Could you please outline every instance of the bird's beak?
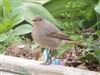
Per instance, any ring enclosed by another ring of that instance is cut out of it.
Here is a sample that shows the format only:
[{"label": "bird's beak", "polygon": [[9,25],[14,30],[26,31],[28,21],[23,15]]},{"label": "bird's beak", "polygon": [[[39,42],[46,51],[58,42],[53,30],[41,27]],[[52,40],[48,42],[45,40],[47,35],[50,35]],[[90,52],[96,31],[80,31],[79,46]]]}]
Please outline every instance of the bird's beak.
[{"label": "bird's beak", "polygon": [[37,20],[33,20],[31,21],[35,21]]}]

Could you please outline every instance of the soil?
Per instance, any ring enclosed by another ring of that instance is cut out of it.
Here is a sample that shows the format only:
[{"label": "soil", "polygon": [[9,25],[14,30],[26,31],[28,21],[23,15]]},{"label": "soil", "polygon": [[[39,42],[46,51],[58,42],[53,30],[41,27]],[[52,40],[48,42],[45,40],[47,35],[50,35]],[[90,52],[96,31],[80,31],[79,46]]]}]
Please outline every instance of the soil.
[{"label": "soil", "polygon": [[42,51],[41,53],[40,48],[32,50],[31,47],[26,45],[22,43],[17,43],[13,44],[6,49],[5,54],[8,55],[9,55],[22,58],[31,59],[39,60],[39,59],[42,55]]},{"label": "soil", "polygon": [[[79,49],[74,48],[76,49],[73,49],[63,53],[59,58],[60,59],[63,61],[64,61],[65,64],[63,65],[68,66],[84,69],[87,70],[95,71],[99,71],[100,73],[100,65],[96,64],[91,64],[84,62],[83,62],[79,60],[79,56],[83,55],[86,53],[84,51],[78,48]],[[37,60],[40,61],[42,56],[41,48],[37,48],[33,50],[32,51],[31,47],[26,45],[22,43],[15,43],[17,44],[13,44],[6,49],[5,54],[8,55],[9,55],[22,58],[31,59]]]}]

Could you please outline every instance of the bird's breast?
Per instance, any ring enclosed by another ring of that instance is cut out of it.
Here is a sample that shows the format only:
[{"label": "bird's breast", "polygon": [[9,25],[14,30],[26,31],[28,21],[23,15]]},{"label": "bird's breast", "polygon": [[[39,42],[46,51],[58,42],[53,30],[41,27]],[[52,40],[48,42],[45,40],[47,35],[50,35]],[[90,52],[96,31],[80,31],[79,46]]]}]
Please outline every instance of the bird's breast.
[{"label": "bird's breast", "polygon": [[61,40],[56,38],[54,38],[47,36],[47,32],[41,29],[33,29],[32,34],[32,36],[35,42],[39,44],[41,46],[45,48],[49,48],[54,49],[58,48],[61,42]]}]

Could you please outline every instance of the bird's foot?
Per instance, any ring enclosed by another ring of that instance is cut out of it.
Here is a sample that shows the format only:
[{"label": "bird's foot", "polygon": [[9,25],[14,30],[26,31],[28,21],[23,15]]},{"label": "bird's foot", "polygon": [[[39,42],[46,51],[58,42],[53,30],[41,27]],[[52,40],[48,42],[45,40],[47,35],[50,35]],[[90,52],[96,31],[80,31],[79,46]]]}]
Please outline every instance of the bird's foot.
[{"label": "bird's foot", "polygon": [[43,63],[40,64],[44,65],[50,65],[52,62],[52,57],[48,57],[46,61]]}]

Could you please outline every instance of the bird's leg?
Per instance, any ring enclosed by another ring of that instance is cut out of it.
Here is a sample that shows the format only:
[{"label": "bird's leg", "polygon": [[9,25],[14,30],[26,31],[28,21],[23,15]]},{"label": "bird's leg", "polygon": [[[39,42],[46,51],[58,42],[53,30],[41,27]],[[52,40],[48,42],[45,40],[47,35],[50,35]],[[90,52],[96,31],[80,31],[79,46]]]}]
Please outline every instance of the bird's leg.
[{"label": "bird's leg", "polygon": [[47,56],[47,58],[44,64],[51,64],[52,62],[51,50],[50,48]]}]

